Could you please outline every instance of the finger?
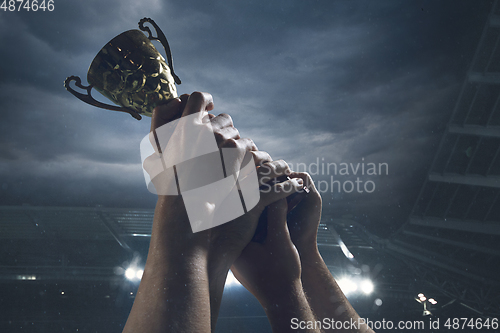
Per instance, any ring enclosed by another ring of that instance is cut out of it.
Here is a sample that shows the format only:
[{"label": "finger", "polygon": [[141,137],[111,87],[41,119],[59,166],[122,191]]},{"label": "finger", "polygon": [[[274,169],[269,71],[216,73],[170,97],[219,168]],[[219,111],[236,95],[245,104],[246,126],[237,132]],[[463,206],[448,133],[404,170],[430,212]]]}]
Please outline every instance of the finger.
[{"label": "finger", "polygon": [[300,178],[292,178],[272,185],[266,184],[260,192],[260,200],[258,206],[262,209],[272,203],[279,200],[287,197],[290,195],[299,191],[303,188],[303,180]]},{"label": "finger", "polygon": [[267,152],[263,151],[251,151],[251,155],[252,154],[254,158],[254,162],[256,166],[256,167],[260,168],[264,163],[267,163],[272,162],[272,158]]},{"label": "finger", "polygon": [[236,148],[249,151],[257,151],[258,149],[254,142],[250,139],[248,138],[244,138],[236,139],[232,138],[227,140],[222,143],[220,147],[223,148]]},{"label": "finger", "polygon": [[[270,162],[264,163],[257,169],[257,174],[259,181],[259,185],[263,185],[269,182],[275,178],[285,175],[290,175],[291,171],[287,163],[283,160],[278,160]],[[294,178],[300,178],[298,177],[291,177]]]},{"label": "finger", "polygon": [[305,197],[308,193],[307,193],[304,191],[300,191],[288,197],[287,196],[288,208],[288,213],[290,213]]},{"label": "finger", "polygon": [[223,146],[222,145],[226,140],[233,139],[237,140],[240,139],[240,135],[238,130],[236,128],[232,127],[226,127],[226,128],[215,130],[214,128],[214,134],[216,141],[219,146]]},{"label": "finger", "polygon": [[319,194],[309,173],[305,172],[297,172],[291,171],[289,175],[289,177],[294,178],[300,178],[302,179],[304,183],[304,187],[307,187],[311,192]]},{"label": "finger", "polygon": [[211,121],[214,131],[220,129],[227,127],[232,127],[233,123],[232,119],[228,114],[222,113],[212,118]]},{"label": "finger", "polygon": [[212,95],[205,93],[199,92],[195,92],[190,95],[188,99],[185,107],[182,114],[183,117],[199,112],[204,111],[211,111],[214,107]]},{"label": "finger", "polygon": [[160,127],[173,120],[180,118],[182,113],[182,101],[179,97],[169,101],[168,103],[159,105],[153,109],[152,117],[151,122],[151,131],[152,131]]},{"label": "finger", "polygon": [[210,114],[206,114],[208,115],[202,119],[203,121],[203,123],[207,123],[211,121],[211,118],[212,120],[215,116],[214,114],[208,113]]},{"label": "finger", "polygon": [[185,107],[190,96],[189,94],[182,94],[182,95],[178,97],[181,99],[182,104],[181,107],[183,111]]}]

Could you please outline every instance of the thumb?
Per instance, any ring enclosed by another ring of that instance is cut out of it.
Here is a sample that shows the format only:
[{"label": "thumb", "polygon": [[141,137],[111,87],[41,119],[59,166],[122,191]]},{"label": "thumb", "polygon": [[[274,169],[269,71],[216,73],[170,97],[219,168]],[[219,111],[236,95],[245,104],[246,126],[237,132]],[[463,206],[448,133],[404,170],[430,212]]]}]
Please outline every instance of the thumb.
[{"label": "thumb", "polygon": [[286,199],[281,199],[273,203],[268,206],[267,214],[268,226],[267,237],[266,241],[270,241],[271,242],[276,241],[281,245],[281,240],[290,238],[286,224],[286,221],[288,206]]},{"label": "thumb", "polygon": [[182,117],[190,115],[198,112],[205,111],[211,111],[214,107],[212,94],[207,93],[197,92],[193,92],[187,101],[186,105],[182,114]]},{"label": "thumb", "polygon": [[183,102],[182,102],[181,98],[176,98],[167,102],[169,103],[159,105],[153,109],[151,123],[151,132],[158,128],[168,123],[173,120],[180,118],[182,111],[182,106]]},{"label": "thumb", "polygon": [[166,102],[155,107],[153,110],[151,118],[151,127],[149,135],[149,140],[156,153],[160,153],[161,149],[156,141],[156,136],[155,131],[159,128],[168,123],[181,117],[183,109],[187,102],[189,95],[184,94],[179,97],[170,100]]}]

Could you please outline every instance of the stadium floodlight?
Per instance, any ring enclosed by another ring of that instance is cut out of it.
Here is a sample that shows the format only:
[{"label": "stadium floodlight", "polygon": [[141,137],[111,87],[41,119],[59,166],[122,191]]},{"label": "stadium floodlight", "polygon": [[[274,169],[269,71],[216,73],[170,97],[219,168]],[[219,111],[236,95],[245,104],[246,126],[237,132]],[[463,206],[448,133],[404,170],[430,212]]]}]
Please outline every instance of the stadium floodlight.
[{"label": "stadium floodlight", "polygon": [[356,291],[358,288],[357,284],[350,278],[343,278],[338,281],[338,284],[341,289],[346,296]]},{"label": "stadium floodlight", "polygon": [[360,286],[363,293],[367,295],[371,294],[372,293],[374,289],[374,285],[373,285],[372,281],[368,280],[363,280],[365,281],[362,281]]},{"label": "stadium floodlight", "polygon": [[141,269],[137,267],[132,265],[133,266],[130,266],[126,269],[124,274],[127,279],[131,281],[137,281],[141,280],[143,273],[143,269]]}]

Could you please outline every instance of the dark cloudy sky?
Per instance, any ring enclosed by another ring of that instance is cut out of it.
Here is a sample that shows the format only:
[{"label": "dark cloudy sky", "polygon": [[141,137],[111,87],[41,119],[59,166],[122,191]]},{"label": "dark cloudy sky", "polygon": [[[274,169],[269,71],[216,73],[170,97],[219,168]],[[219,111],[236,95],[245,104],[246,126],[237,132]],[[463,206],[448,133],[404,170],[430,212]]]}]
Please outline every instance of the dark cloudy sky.
[{"label": "dark cloudy sky", "polygon": [[[85,105],[63,89],[63,81],[67,76],[76,75],[86,78],[86,72],[94,56],[107,41],[123,31],[135,28],[142,17],[152,17],[167,35],[173,53],[176,72],[184,83],[178,87],[179,94],[205,90],[214,96],[215,113],[229,113],[243,136],[252,137],[260,149],[294,164],[327,163],[388,163],[388,175],[361,176],[360,181],[372,181],[377,186],[373,193],[340,193],[330,188],[323,194],[325,215],[339,217],[347,215],[382,233],[395,228],[408,217],[456,100],[490,8],[492,1],[354,1],[260,0],[256,1],[188,0],[178,1],[138,0],[82,1],[55,0],[54,12],[0,12],[0,201],[0,205],[92,206],[151,208],[156,198],[146,190],[140,165],[139,142],[149,129],[149,118],[139,121],[125,114],[101,110]],[[336,174],[335,179],[343,183],[357,178]],[[331,175],[315,175],[316,180],[331,182]]]}]

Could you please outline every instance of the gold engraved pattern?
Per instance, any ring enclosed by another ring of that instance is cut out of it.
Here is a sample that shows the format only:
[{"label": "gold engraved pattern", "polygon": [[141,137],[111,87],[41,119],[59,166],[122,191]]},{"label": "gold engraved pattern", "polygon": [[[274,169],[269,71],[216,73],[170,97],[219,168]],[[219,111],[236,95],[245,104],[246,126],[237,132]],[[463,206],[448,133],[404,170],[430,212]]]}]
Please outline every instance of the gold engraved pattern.
[{"label": "gold engraved pattern", "polygon": [[118,105],[135,110],[141,115],[150,116],[155,106],[167,100],[177,97],[177,93],[175,83],[169,67],[162,56],[147,37],[140,30],[129,30],[117,36],[102,48],[93,61],[89,69],[87,79],[98,91]]}]

